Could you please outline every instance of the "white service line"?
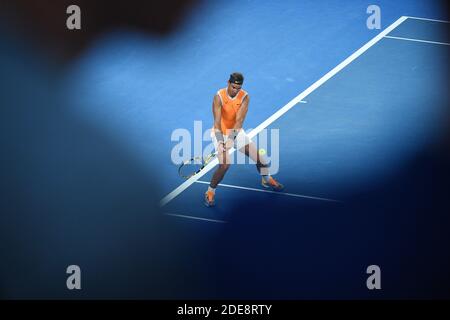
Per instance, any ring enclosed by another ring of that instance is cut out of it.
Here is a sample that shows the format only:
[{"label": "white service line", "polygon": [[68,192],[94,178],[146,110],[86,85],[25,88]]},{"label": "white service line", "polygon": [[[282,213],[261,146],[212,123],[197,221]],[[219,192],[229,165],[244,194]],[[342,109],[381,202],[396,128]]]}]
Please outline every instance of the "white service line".
[{"label": "white service line", "polygon": [[408,18],[418,20],[430,21],[435,22],[446,23],[450,23],[450,21],[439,20],[435,19],[424,18],[420,17],[406,16],[406,18]]},{"label": "white service line", "polygon": [[[294,106],[302,101],[306,97],[339,72],[379,41],[386,35],[397,27],[408,18],[406,16],[402,16],[372,39],[352,54],[326,74],[280,109],[254,129],[247,135],[251,138],[254,137],[289,110]],[[219,163],[217,158],[212,161],[201,171],[187,180],[163,198],[160,202],[160,206],[164,206],[173,199],[208,172]],[[231,154],[236,150],[232,147],[228,153]]]},{"label": "white service line", "polygon": [[227,221],[211,219],[198,217],[192,216],[184,215],[169,213],[165,213],[166,215],[178,217],[186,218],[190,219],[206,221],[210,222],[223,223],[227,223]]},{"label": "white service line", "polygon": [[[303,198],[304,198],[317,200],[335,202],[342,202],[342,201],[326,198],[311,196],[289,193],[279,192],[275,191],[252,188],[239,186],[226,184],[221,184],[220,182],[219,186],[239,189],[253,191],[261,192],[270,193],[281,195]],[[211,182],[201,181],[196,181],[196,183],[204,184],[208,184]]]},{"label": "white service line", "polygon": [[438,42],[426,40],[417,39],[409,38],[400,37],[392,36],[385,36],[385,38],[401,40],[416,42],[426,43],[442,45],[450,45],[450,43]]}]

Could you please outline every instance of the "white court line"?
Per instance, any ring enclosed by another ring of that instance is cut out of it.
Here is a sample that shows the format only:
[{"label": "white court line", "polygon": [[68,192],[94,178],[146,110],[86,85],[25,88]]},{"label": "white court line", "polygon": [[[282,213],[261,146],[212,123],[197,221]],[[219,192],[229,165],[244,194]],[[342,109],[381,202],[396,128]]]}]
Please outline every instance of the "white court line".
[{"label": "white court line", "polygon": [[[407,19],[408,17],[402,16],[372,39],[352,54],[326,74],[280,109],[254,129],[247,135],[251,138],[254,137],[289,110],[294,106],[302,101],[306,97],[339,72],[370,48],[382,39],[386,35]],[[219,163],[217,158],[212,161],[201,171],[187,180],[163,198],[160,202],[160,206],[164,206],[173,199],[208,172]],[[233,153],[235,149],[231,147],[229,154]]]},{"label": "white court line", "polygon": [[211,219],[198,217],[185,215],[175,214],[169,213],[165,213],[166,215],[178,217],[186,218],[190,219],[206,221],[210,222],[223,223],[227,223],[227,221]]},{"label": "white court line", "polygon": [[430,21],[437,22],[446,23],[450,23],[450,21],[439,20],[435,19],[424,18],[420,17],[406,16],[408,18],[418,20]]},{"label": "white court line", "polygon": [[428,43],[432,44],[445,45],[450,45],[450,43],[436,42],[434,41],[424,40],[409,38],[400,37],[392,36],[385,36],[385,38],[401,40],[403,40],[415,42]]},{"label": "white court line", "polygon": [[[311,199],[324,201],[337,202],[342,202],[342,201],[331,199],[319,197],[309,196],[297,194],[289,193],[279,192],[268,190],[238,186],[234,185],[224,184],[219,184],[219,186],[239,189],[253,191],[261,192],[270,193],[281,195],[296,197]],[[196,183],[207,184],[209,184],[209,182],[203,181],[196,181]]]}]

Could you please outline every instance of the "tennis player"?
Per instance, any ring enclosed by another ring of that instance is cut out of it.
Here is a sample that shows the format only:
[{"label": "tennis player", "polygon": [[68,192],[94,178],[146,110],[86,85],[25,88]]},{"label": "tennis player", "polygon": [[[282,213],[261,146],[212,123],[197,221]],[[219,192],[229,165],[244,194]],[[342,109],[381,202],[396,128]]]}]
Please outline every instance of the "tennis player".
[{"label": "tennis player", "polygon": [[261,183],[263,187],[278,191],[283,190],[283,185],[274,179],[269,173],[269,168],[266,157],[258,153],[255,145],[247,135],[242,127],[244,121],[247,113],[250,99],[248,93],[242,89],[244,78],[241,73],[235,72],[230,75],[227,87],[219,90],[214,96],[212,108],[213,109],[214,123],[212,133],[212,139],[218,155],[219,165],[214,173],[209,186],[205,194],[205,205],[210,207],[215,205],[215,192],[217,186],[223,178],[230,166],[230,160],[228,150],[233,146],[241,152],[252,159],[256,164],[257,169],[262,178]]}]

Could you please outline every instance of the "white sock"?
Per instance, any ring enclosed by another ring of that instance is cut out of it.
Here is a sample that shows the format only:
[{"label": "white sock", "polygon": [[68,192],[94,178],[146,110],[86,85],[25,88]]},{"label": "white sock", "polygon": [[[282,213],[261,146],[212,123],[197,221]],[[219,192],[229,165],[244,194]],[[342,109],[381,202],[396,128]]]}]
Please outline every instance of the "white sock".
[{"label": "white sock", "polygon": [[208,191],[212,192],[214,195],[215,193],[216,188],[213,188],[209,186],[208,189]]},{"label": "white sock", "polygon": [[263,175],[262,177],[266,183],[267,181],[268,183],[270,176],[270,175]]}]

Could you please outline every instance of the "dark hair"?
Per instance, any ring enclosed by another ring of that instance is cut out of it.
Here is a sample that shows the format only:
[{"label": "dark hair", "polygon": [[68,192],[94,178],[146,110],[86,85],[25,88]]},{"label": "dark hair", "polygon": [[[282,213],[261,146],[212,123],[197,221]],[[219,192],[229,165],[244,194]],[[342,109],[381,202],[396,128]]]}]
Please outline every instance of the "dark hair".
[{"label": "dark hair", "polygon": [[238,72],[235,72],[230,75],[229,82],[232,83],[236,84],[241,85],[243,84],[244,78],[242,74]]}]

